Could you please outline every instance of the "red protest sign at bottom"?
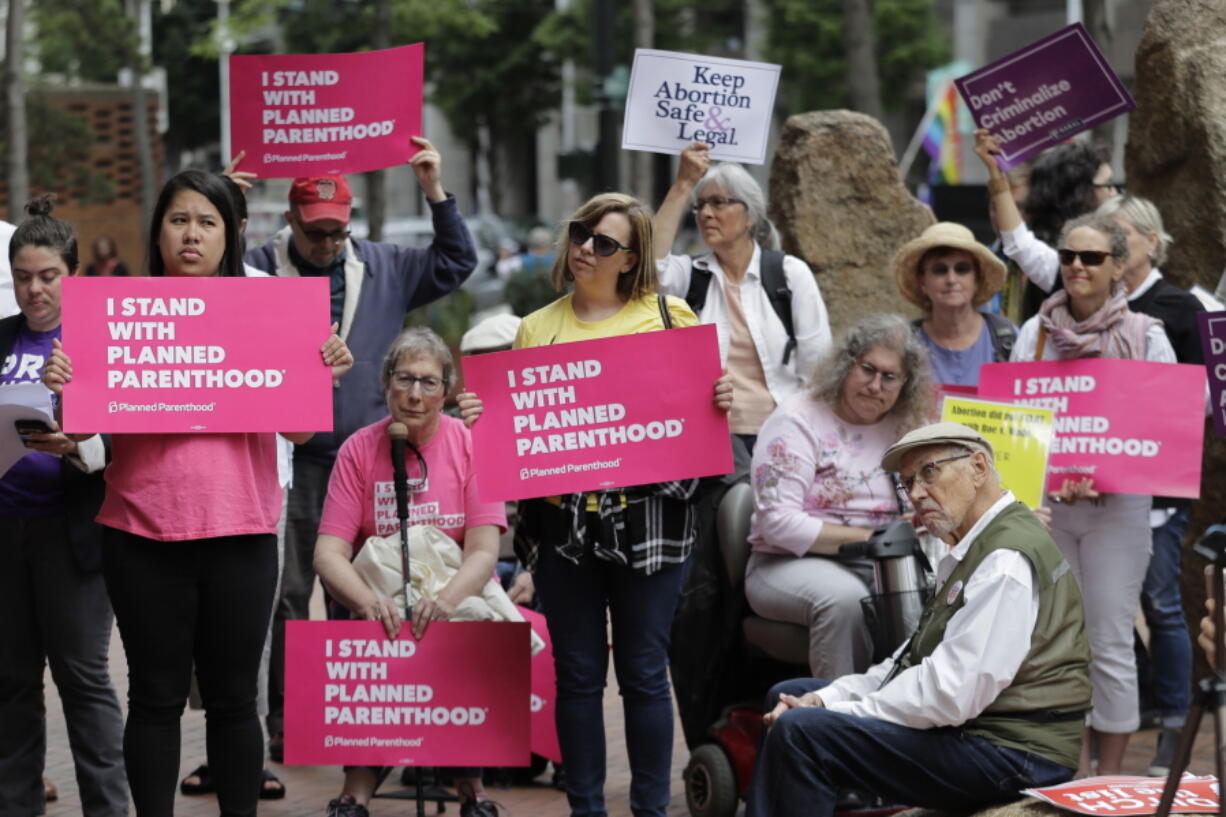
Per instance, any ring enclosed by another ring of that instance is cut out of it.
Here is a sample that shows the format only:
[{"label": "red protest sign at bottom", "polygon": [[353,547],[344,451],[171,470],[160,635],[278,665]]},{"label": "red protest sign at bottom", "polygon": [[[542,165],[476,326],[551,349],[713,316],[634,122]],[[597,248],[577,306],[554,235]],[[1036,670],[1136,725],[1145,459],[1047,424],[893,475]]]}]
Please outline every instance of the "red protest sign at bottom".
[{"label": "red protest sign at bottom", "polygon": [[529,624],[503,622],[434,622],[420,641],[414,640],[405,625],[398,640],[387,639],[381,623],[364,621],[287,621],[285,668],[285,763],[303,765],[367,765],[524,766],[530,762],[529,688],[530,658]]},{"label": "red protest sign at bottom", "polygon": [[[1088,815],[1156,815],[1166,782],[1164,777],[1100,776],[1079,779],[1055,786],[1024,790],[1023,793],[1076,813]],[[1171,809],[1172,813],[1217,813],[1219,804],[1218,781],[1214,776],[1196,776],[1185,773],[1180,782]]]}]

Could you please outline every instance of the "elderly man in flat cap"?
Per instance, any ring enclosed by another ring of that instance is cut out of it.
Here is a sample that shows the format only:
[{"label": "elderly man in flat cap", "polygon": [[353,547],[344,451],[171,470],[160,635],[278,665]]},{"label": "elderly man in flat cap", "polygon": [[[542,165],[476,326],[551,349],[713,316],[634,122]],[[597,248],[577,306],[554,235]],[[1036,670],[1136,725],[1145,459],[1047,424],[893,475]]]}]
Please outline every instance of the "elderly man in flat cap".
[{"label": "elderly man in flat cap", "polygon": [[865,672],[828,682],[804,678],[777,685],[768,696],[767,733],[748,796],[747,817],[781,817],[800,814],[825,817],[833,813],[838,790],[849,788],[872,791],[895,803],[967,810],[1015,796],[1020,789],[1070,780],[1078,766],[1085,712],[1090,708],[1089,655],[1080,592],[1065,560],[1038,518],[1001,485],[990,443],[974,430],[956,423],[939,423],[911,431],[884,453],[883,469],[901,474],[901,485],[926,531],[950,545],[938,566],[935,592],[924,608],[915,635],[891,656]]}]

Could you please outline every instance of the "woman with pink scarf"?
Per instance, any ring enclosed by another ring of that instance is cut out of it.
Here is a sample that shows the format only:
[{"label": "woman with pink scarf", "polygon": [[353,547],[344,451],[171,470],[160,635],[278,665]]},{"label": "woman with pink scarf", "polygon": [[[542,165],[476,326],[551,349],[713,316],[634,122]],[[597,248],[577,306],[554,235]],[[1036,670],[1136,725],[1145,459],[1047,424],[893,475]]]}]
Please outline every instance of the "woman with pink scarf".
[{"label": "woman with pink scarf", "polygon": [[[1091,736],[1098,741],[1098,774],[1119,774],[1129,736],[1140,726],[1132,625],[1149,559],[1151,538],[1148,522],[1151,496],[1097,493],[1092,478],[1065,480],[1059,491],[1048,493],[1052,506],[1051,534],[1067,559],[1081,587],[1092,656],[1090,676],[1093,687],[1093,707],[1082,757],[1082,774],[1090,771],[1088,756]],[[1105,357],[1176,363],[1175,355],[1159,320],[1129,310],[1123,276],[1128,255],[1127,235],[1115,221],[1098,215],[1088,215],[1066,222],[1057,245],[1063,289],[1045,299],[1038,314],[1023,325],[1012,353],[1012,361],[1050,360]]]}]

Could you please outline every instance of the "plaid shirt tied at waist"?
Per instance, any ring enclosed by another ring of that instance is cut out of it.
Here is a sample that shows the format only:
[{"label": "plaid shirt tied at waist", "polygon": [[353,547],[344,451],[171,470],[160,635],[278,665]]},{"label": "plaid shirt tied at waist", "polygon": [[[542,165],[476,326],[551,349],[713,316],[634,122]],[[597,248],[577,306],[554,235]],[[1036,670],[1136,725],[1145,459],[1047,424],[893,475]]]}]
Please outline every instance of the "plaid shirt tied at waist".
[{"label": "plaid shirt tied at waist", "polygon": [[[515,537],[516,552],[529,571],[535,571],[540,547],[553,547],[560,556],[576,564],[583,558],[589,542],[595,558],[629,567],[636,572],[650,576],[669,565],[683,563],[690,554],[697,532],[691,500],[700,481],[691,479],[629,487],[622,490],[564,495],[558,501],[539,499],[522,502]],[[593,512],[588,510],[588,496],[596,496],[598,506]]]}]

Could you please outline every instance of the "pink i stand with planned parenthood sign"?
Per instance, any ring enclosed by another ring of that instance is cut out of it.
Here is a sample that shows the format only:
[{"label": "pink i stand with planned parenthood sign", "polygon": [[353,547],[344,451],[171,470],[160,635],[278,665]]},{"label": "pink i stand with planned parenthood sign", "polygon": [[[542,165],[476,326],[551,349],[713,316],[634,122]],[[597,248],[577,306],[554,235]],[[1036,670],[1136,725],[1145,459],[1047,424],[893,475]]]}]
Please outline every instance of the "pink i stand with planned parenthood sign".
[{"label": "pink i stand with planned parenthood sign", "polygon": [[1065,480],[1091,477],[1098,492],[1198,498],[1200,490],[1204,420],[1205,374],[1202,366],[1113,359],[1081,359],[1071,360],[986,364],[980,368],[979,397],[1053,409],[1056,413],[1046,489],[1059,490]]},{"label": "pink i stand with planned parenthood sign", "polygon": [[298,765],[362,765],[527,766],[530,759],[530,625],[523,622],[432,622],[421,640],[414,640],[405,624],[398,639],[389,639],[379,621],[290,621],[286,623],[285,762]]},{"label": "pink i stand with planned parenthood sign", "polygon": [[327,431],[332,429],[332,377],[320,354],[329,333],[329,290],[326,278],[71,277],[63,280],[63,346],[73,365],[73,380],[64,387],[64,430],[85,433],[201,433]]},{"label": "pink i stand with planned parenthood sign", "polygon": [[715,326],[705,325],[464,357],[463,369],[466,388],[481,397],[485,411],[472,428],[475,469],[481,498],[490,501],[557,495],[728,473],[733,467],[727,416],[714,403],[714,385],[721,373]]},{"label": "pink i stand with planned parenthood sign", "polygon": [[419,43],[398,48],[346,54],[240,55],[230,57],[230,133],[232,153],[247,152],[239,169],[256,173],[260,178],[288,178],[362,172],[400,165],[419,149],[410,140],[422,132],[424,45]]},{"label": "pink i stand with planned parenthood sign", "polygon": [[1001,148],[1000,165],[1006,170],[1049,147],[1134,109],[1135,103],[1082,24],[1075,23],[955,81],[957,89],[970,110],[976,124],[995,135]]}]

